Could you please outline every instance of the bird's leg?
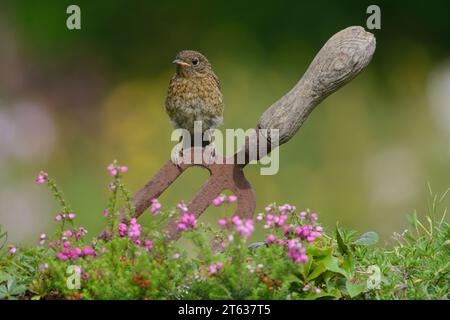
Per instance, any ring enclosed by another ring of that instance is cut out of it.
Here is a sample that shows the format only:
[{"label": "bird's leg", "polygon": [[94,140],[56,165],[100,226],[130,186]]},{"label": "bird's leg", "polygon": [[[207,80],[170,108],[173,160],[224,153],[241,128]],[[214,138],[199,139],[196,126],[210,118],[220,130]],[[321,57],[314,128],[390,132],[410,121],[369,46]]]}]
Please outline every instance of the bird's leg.
[{"label": "bird's leg", "polygon": [[204,150],[203,155],[203,159],[206,164],[211,164],[215,162],[216,156],[216,149],[214,143],[214,135],[211,134],[213,131],[208,130],[204,132],[203,139],[203,146]]},{"label": "bird's leg", "polygon": [[185,148],[185,139],[182,137],[184,136],[180,136],[179,142],[174,148],[172,151],[171,156],[171,161],[176,165],[180,165],[184,163],[184,156],[183,151]]}]

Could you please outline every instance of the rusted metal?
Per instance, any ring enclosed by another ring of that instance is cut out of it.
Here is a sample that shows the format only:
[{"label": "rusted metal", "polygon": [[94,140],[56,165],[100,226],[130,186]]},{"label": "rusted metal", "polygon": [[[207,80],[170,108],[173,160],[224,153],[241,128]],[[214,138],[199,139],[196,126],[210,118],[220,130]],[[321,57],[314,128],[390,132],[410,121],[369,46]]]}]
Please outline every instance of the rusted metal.
[{"label": "rusted metal", "polygon": [[[237,207],[236,214],[244,218],[251,218],[256,206],[255,194],[249,182],[246,178],[243,171],[245,164],[227,164],[227,159],[222,156],[222,161],[215,161],[215,163],[209,164],[204,161],[200,164],[183,164],[177,165],[170,161],[166,163],[154,177],[151,181],[146,184],[133,198],[133,202],[136,208],[135,217],[139,217],[151,204],[151,200],[158,197],[185,171],[194,166],[203,167],[209,171],[210,176],[206,182],[199,190],[192,200],[187,205],[188,211],[198,217],[208,208],[214,198],[216,198],[222,191],[228,190],[237,196]],[[176,220],[172,220],[166,227],[166,233],[169,240],[177,240],[180,234],[176,226]],[[205,148],[191,148],[183,152],[191,152],[191,160],[195,152],[203,152]]]}]

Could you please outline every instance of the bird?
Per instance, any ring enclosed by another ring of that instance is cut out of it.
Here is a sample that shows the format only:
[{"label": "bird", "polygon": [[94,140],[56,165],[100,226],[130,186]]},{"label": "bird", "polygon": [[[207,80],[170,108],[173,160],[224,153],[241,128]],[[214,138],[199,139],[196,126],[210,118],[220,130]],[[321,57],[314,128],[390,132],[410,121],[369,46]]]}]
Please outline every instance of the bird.
[{"label": "bird", "polygon": [[187,130],[193,137],[194,133],[194,121],[202,121],[202,133],[207,144],[213,141],[204,133],[218,128],[223,122],[223,115],[224,109],[223,96],[219,80],[206,56],[194,50],[183,50],[178,53],[173,61],[176,66],[176,70],[170,81],[165,103],[165,109],[171,120],[173,126],[177,129],[179,128]]}]

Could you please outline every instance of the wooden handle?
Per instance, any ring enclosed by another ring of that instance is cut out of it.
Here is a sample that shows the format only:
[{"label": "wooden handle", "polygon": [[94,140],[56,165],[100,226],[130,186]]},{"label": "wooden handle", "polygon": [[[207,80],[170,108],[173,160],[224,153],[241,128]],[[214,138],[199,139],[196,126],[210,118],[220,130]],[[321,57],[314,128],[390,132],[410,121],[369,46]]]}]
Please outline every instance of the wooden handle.
[{"label": "wooden handle", "polygon": [[[358,75],[369,63],[375,51],[376,43],[374,35],[365,31],[362,27],[354,26],[343,30],[331,37],[318,53],[303,76],[293,89],[267,109],[261,117],[256,126],[260,129],[279,129],[279,145],[290,140],[300,128],[313,109],[324,99]],[[270,141],[270,136],[266,136],[266,140]]]}]

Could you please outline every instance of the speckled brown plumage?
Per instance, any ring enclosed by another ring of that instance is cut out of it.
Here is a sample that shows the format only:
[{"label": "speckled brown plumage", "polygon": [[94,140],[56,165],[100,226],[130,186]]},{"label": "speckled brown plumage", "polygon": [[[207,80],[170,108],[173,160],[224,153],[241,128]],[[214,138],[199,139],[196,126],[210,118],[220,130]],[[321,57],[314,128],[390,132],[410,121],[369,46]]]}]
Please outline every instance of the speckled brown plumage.
[{"label": "speckled brown plumage", "polygon": [[204,132],[209,129],[214,129],[221,125],[223,120],[223,99],[218,78],[214,73],[209,62],[206,57],[198,52],[189,50],[185,50],[178,53],[175,60],[173,61],[176,65],[176,72],[170,82],[165,105],[166,110],[175,128],[182,128],[188,130],[192,135],[194,131],[194,121],[202,121],[202,131]]}]

